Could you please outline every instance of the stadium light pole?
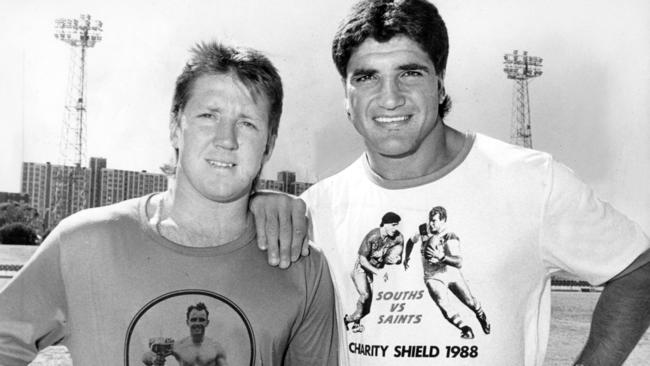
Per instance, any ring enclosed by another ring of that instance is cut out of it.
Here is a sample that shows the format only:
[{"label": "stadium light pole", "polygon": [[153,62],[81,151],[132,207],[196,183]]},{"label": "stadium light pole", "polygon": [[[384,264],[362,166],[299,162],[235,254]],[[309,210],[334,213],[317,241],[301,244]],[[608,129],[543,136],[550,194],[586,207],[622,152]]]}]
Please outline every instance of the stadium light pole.
[{"label": "stadium light pole", "polygon": [[514,49],[513,53],[504,55],[504,71],[508,78],[515,81],[513,89],[511,123],[511,143],[530,148],[532,148],[532,142],[528,80],[542,75],[542,63],[543,59],[540,57],[528,55],[527,51],[520,52]]},{"label": "stadium light pole", "polygon": [[70,46],[70,56],[67,91],[61,134],[59,144],[59,154],[60,166],[54,171],[54,191],[52,203],[45,214],[45,219],[48,227],[52,227],[63,218],[86,207],[88,200],[88,182],[86,169],[81,167],[86,164],[86,102],[85,98],[86,90],[86,51],[102,39],[102,22],[82,13],[78,18],[60,18],[55,20],[54,37]]}]

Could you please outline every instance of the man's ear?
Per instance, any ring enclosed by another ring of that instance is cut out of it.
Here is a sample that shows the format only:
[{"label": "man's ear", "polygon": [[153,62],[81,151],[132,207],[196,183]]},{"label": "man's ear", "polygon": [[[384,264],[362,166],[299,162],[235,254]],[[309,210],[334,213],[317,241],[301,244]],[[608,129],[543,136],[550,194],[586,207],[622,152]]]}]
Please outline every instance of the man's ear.
[{"label": "man's ear", "polygon": [[351,108],[348,96],[347,82],[346,78],[341,78],[342,85],[344,90],[344,108],[347,116],[349,121],[351,121]]},{"label": "man's ear", "polygon": [[169,136],[172,147],[177,150],[179,148],[180,134],[180,129],[181,131],[180,125],[181,123],[180,118],[172,114],[170,117],[170,125]]},{"label": "man's ear", "polygon": [[439,100],[439,104],[442,104],[446,97],[446,92],[444,84],[444,75],[441,75],[437,77],[438,81],[438,90]]},{"label": "man's ear", "polygon": [[267,140],[266,148],[264,153],[263,162],[261,163],[265,164],[270,158],[274,148],[277,136],[278,135],[270,135],[268,139]]}]

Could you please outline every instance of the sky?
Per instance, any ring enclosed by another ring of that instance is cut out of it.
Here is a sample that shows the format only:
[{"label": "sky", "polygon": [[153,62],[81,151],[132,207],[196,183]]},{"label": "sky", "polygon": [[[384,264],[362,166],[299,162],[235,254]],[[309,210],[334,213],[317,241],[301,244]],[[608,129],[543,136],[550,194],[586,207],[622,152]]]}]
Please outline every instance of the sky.
[{"label": "sky", "polygon": [[[25,0],[0,3],[0,120],[0,191],[20,191],[21,161],[57,163],[68,76],[70,47],[53,37],[55,18],[75,18],[84,12],[103,22],[103,39],[87,54],[87,155],[107,158],[108,168],[155,171],[171,157],[168,134],[169,109],[175,79],[184,64],[190,47],[198,41],[217,40],[253,47],[265,52],[279,69],[285,87],[285,104],[276,149],[262,176],[273,179],[279,170],[293,170],[301,181],[317,181],[340,170],[360,155],[364,145],[344,115],[342,84],[330,57],[331,40],[338,23],[353,2],[348,0],[309,1],[299,0],[260,1],[246,0],[158,0],[154,1],[104,0]],[[513,83],[503,73],[503,54],[518,49],[543,58],[543,75],[529,82],[533,147],[550,153],[571,168],[602,197],[640,223],[650,233],[650,11],[649,1],[561,0],[441,0],[435,2],[447,24],[450,38],[450,54],[444,84],[454,103],[446,122],[457,129],[481,133],[504,140],[509,140]]]}]

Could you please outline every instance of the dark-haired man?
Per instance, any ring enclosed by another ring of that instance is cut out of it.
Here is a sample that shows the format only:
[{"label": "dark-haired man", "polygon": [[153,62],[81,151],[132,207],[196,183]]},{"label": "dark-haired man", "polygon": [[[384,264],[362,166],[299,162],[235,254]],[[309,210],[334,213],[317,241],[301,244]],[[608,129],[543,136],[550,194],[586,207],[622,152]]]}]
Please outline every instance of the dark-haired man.
[{"label": "dark-haired man", "polygon": [[[266,265],[266,255],[256,249],[253,217],[248,208],[249,197],[255,180],[272,151],[282,110],[282,82],[274,66],[258,51],[211,42],[198,44],[176,82],[169,125],[171,144],[176,152],[175,172],[169,190],[105,207],[83,211],[62,221],[20,273],[0,293],[0,365],[27,365],[40,349],[59,342],[67,346],[75,365],[119,365],[140,364],[151,335],[165,335],[160,344],[154,342],[151,346],[164,355],[169,345],[166,334],[178,331],[168,317],[170,309],[185,298],[194,302],[197,296],[219,305],[220,310],[210,316],[229,336],[220,340],[228,351],[228,363],[239,365],[337,365],[336,329],[332,283],[326,262],[319,251],[284,272]],[[214,364],[219,357],[194,352],[198,338],[180,342],[175,351],[184,364]],[[197,333],[207,324],[207,310],[193,308]]]},{"label": "dark-haired man", "polygon": [[181,366],[201,366],[205,365],[218,366],[228,366],[226,353],[222,346],[218,342],[211,338],[205,336],[206,327],[209,325],[209,312],[204,303],[199,302],[195,305],[190,305],[187,310],[186,315],[186,322],[190,331],[190,335],[173,344],[169,349],[168,354],[160,356],[152,351],[148,351],[143,357],[143,363],[146,365],[157,365],[162,364],[161,359],[169,355],[173,356]]},{"label": "dark-haired man", "polygon": [[[358,256],[351,276],[359,296],[354,313],[344,316],[346,329],[350,329],[354,332],[363,332],[364,328],[360,323],[361,319],[369,313],[372,302],[372,285],[374,278],[385,265],[392,265],[401,263],[401,257],[404,244],[403,235],[397,230],[401,217],[393,212],[388,212],[382,216],[380,227],[370,230],[363,239],[358,251]],[[388,279],[386,272],[383,280]]]},{"label": "dark-haired man", "polygon": [[[425,270],[416,263],[378,290],[373,303],[373,312],[364,318],[364,333],[345,333],[342,349],[352,365],[470,364],[475,365],[543,365],[550,315],[550,274],[561,269],[605,287],[594,313],[591,335],[578,361],[588,365],[620,365],[650,324],[650,242],[638,226],[604,203],[567,168],[545,153],[509,145],[480,134],[459,132],[443,123],[451,102],[443,84],[449,47],[446,26],[435,6],[424,0],[364,0],[357,2],[336,31],[331,55],[343,81],[347,113],[349,120],[365,141],[366,153],[341,172],[312,186],[303,196],[310,211],[313,238],[327,256],[343,309],[351,305],[356,290],[345,278],[356,257],[354,242],[363,238],[372,218],[388,210],[399,212],[405,227],[416,227],[433,202],[454,212],[454,231],[464,237],[463,274],[484,307],[489,309],[492,332],[487,336],[459,340],[457,330],[431,310],[421,278]],[[253,204],[260,213],[289,198],[261,198]]]}]

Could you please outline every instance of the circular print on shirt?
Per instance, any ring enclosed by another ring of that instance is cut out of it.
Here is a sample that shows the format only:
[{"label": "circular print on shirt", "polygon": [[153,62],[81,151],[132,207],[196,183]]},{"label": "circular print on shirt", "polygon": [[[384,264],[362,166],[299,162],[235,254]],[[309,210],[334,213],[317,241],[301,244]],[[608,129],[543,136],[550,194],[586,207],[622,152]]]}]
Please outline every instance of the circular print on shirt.
[{"label": "circular print on shirt", "polygon": [[249,365],[253,366],[255,357],[255,343],[253,331],[249,321],[239,307],[227,298],[212,292],[201,290],[182,290],[168,293],[150,301],[134,316],[127,330],[124,353],[126,366],[145,365]]}]

